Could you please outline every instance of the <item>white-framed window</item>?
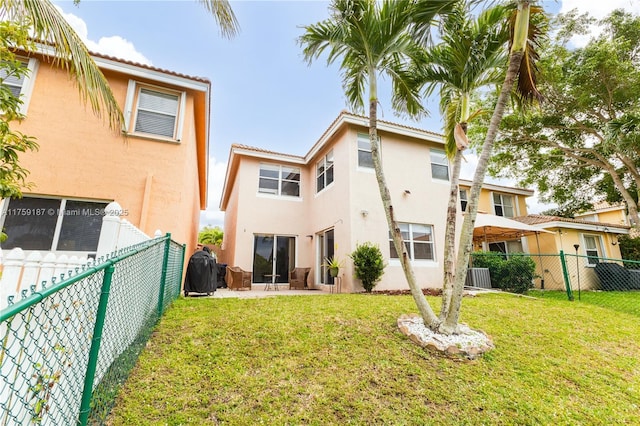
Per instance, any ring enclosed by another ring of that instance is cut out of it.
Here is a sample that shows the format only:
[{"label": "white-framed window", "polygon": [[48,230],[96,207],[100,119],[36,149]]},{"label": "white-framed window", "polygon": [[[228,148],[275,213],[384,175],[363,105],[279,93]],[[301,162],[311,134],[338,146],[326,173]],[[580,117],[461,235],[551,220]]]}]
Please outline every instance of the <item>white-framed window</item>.
[{"label": "white-framed window", "polygon": [[260,164],[258,193],[270,194],[280,196],[300,197],[300,179],[301,173],[300,168],[281,165],[265,164]]},{"label": "white-framed window", "polygon": [[3,248],[10,249],[19,247],[25,250],[88,252],[96,252],[104,215],[104,209],[109,203],[83,200],[60,198],[43,198],[26,196],[20,199],[7,199],[3,200],[1,224],[8,238],[3,244]]},{"label": "white-framed window", "polygon": [[[398,223],[400,228],[406,248],[411,260],[435,260],[435,249],[434,244],[433,229],[432,225],[407,223]],[[394,246],[391,233],[389,233],[390,258],[395,259],[400,258]]]},{"label": "white-framed window", "polygon": [[432,176],[433,179],[449,181],[449,162],[447,158],[445,150],[435,149],[432,148],[430,151],[430,156]]},{"label": "white-framed window", "polygon": [[460,189],[459,192],[460,203],[461,211],[465,213],[466,209],[468,203],[468,199],[467,190],[465,189]]},{"label": "white-framed window", "polygon": [[316,181],[317,185],[316,192],[319,192],[328,186],[333,182],[334,178],[334,163],[333,150],[332,150],[324,156],[322,160],[317,163],[316,172]]},{"label": "white-framed window", "polygon": [[508,217],[515,217],[515,211],[514,196],[510,195],[498,193],[493,193],[493,199],[494,209],[495,215],[499,216]]},{"label": "white-framed window", "polygon": [[166,89],[160,87],[140,84],[130,79],[125,107],[125,130],[133,134],[173,141],[180,141],[184,117],[182,113],[185,109],[186,97],[185,92]]},{"label": "white-framed window", "polygon": [[524,252],[523,246],[521,240],[510,240],[512,241],[507,241],[493,242],[488,244],[488,248],[490,252],[494,252],[506,254],[520,253]]},{"label": "white-framed window", "polygon": [[584,252],[587,257],[587,265],[594,265],[600,262],[599,258],[603,257],[602,242],[601,237],[597,235],[593,235],[583,234],[582,238],[584,245]]},{"label": "white-framed window", "polygon": [[[369,168],[373,170],[374,166],[370,139],[368,134],[357,134],[357,143],[358,167],[363,168]],[[380,141],[379,137],[377,141]]]},{"label": "white-framed window", "polygon": [[6,68],[0,69],[0,80],[4,85],[8,86],[14,96],[19,97],[22,101],[19,113],[26,115],[32,92],[38,65],[38,61],[34,58],[27,58],[19,57],[15,58],[20,62],[22,67],[27,69],[26,73],[19,75],[12,74],[8,76]]}]

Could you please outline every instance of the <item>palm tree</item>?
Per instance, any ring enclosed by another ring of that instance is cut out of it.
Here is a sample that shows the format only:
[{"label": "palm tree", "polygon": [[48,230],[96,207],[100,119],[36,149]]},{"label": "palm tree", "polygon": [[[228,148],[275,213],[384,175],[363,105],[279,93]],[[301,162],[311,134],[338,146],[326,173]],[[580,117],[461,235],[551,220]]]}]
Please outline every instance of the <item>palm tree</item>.
[{"label": "palm tree", "polygon": [[328,65],[341,58],[342,79],[348,101],[355,110],[363,110],[365,86],[368,82],[369,136],[374,168],[381,198],[395,249],[399,254],[400,262],[412,294],[425,324],[432,328],[437,328],[439,321],[417,284],[394,212],[389,191],[379,155],[379,143],[377,133],[378,75],[387,75],[392,83],[392,104],[395,110],[417,115],[425,112],[420,102],[419,89],[415,77],[409,71],[408,63],[418,60],[424,52],[418,37],[427,38],[429,26],[439,14],[448,12],[457,0],[332,0],[331,7],[332,15],[330,19],[304,27],[305,32],[299,39],[306,61],[310,63],[328,50]]},{"label": "palm tree", "polygon": [[462,153],[468,145],[466,135],[467,124],[477,113],[471,114],[470,105],[472,94],[482,87],[497,84],[502,76],[506,53],[503,47],[509,34],[505,30],[505,8],[501,6],[492,7],[479,14],[476,19],[471,19],[468,5],[462,2],[444,20],[442,28],[442,39],[439,44],[426,52],[424,64],[416,64],[416,71],[426,83],[426,97],[439,87],[441,113],[444,119],[445,146],[447,155],[453,164],[445,233],[443,294],[440,315],[440,321],[445,318],[450,306],[454,274],[456,215],[457,211]]},{"label": "palm tree", "polygon": [[[31,28],[33,38],[49,44],[54,51],[55,64],[66,68],[77,84],[82,100],[90,103],[93,111],[99,117],[105,116],[111,129],[119,132],[124,121],[123,115],[105,78],[100,70],[91,57],[86,47],[79,37],[49,0],[0,0],[0,19],[26,24]],[[216,19],[224,36],[230,37],[236,34],[238,26],[235,16],[227,0],[198,0]],[[29,49],[31,46],[18,46]],[[78,4],[80,0],[73,0]]]},{"label": "palm tree", "polygon": [[438,331],[446,334],[455,333],[458,327],[458,323],[463,289],[468,266],[469,257],[472,249],[473,228],[477,214],[480,189],[486,173],[493,146],[506,105],[512,94],[513,87],[517,80],[517,95],[522,104],[542,99],[536,88],[536,70],[535,63],[538,58],[534,48],[541,34],[541,27],[532,24],[541,23],[532,19],[532,13],[539,16],[543,14],[543,8],[532,6],[528,0],[518,0],[507,7],[510,11],[509,22],[511,31],[508,67],[504,79],[489,126],[475,172],[461,231],[458,254],[455,267],[455,276],[452,290],[450,306]]}]

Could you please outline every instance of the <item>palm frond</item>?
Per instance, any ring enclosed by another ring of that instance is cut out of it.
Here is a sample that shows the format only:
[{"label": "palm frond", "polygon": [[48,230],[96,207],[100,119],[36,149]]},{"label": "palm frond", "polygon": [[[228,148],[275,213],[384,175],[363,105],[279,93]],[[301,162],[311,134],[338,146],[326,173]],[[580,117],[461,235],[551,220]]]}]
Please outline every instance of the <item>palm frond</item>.
[{"label": "palm frond", "polygon": [[82,101],[90,104],[95,115],[103,118],[103,108],[110,127],[115,131],[120,131],[124,119],[119,106],[106,79],[92,58],[82,41],[50,1],[40,0],[25,0],[21,1],[5,0],[2,5],[10,11],[14,19],[22,20],[27,19],[32,23],[33,34],[35,38],[51,44],[55,52],[55,64],[64,68],[72,75],[79,90]]},{"label": "palm frond", "polygon": [[219,27],[221,35],[224,37],[231,38],[239,32],[240,28],[239,24],[228,0],[198,0],[200,4],[204,6],[206,10],[212,14]]}]

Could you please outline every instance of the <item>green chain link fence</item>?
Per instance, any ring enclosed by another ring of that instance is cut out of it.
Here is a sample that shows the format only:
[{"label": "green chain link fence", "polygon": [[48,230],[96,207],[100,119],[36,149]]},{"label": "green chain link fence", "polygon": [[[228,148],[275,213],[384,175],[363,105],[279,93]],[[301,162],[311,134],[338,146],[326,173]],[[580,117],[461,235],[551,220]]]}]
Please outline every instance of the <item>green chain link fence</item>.
[{"label": "green chain link fence", "polygon": [[44,424],[48,425],[103,424],[114,403],[119,387],[124,383],[155,326],[165,310],[180,294],[185,247],[171,240],[171,235],[167,235],[129,247],[114,254],[104,262],[91,264],[73,271],[70,278],[37,290],[33,285],[29,296],[23,292],[23,298],[0,312],[0,337],[3,341],[0,356],[0,425]]},{"label": "green chain link fence", "polygon": [[509,254],[488,252],[472,252],[470,263],[470,273],[467,280],[467,285],[474,286],[472,275],[481,276],[477,273],[482,271],[490,282],[490,287],[510,292],[534,294],[538,296],[590,303],[640,316],[640,262],[622,259],[614,259],[565,253],[561,251],[558,255],[546,255],[518,253]]}]

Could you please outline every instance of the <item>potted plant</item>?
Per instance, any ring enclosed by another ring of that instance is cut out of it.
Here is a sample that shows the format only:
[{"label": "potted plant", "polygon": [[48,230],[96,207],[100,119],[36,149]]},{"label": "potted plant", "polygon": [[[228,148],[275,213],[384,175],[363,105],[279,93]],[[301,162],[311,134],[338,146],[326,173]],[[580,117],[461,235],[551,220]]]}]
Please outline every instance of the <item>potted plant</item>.
[{"label": "potted plant", "polygon": [[327,267],[328,267],[330,275],[334,278],[338,276],[339,272],[339,270],[342,266],[342,262],[334,256],[326,258],[325,257],[325,262],[323,265]]}]

